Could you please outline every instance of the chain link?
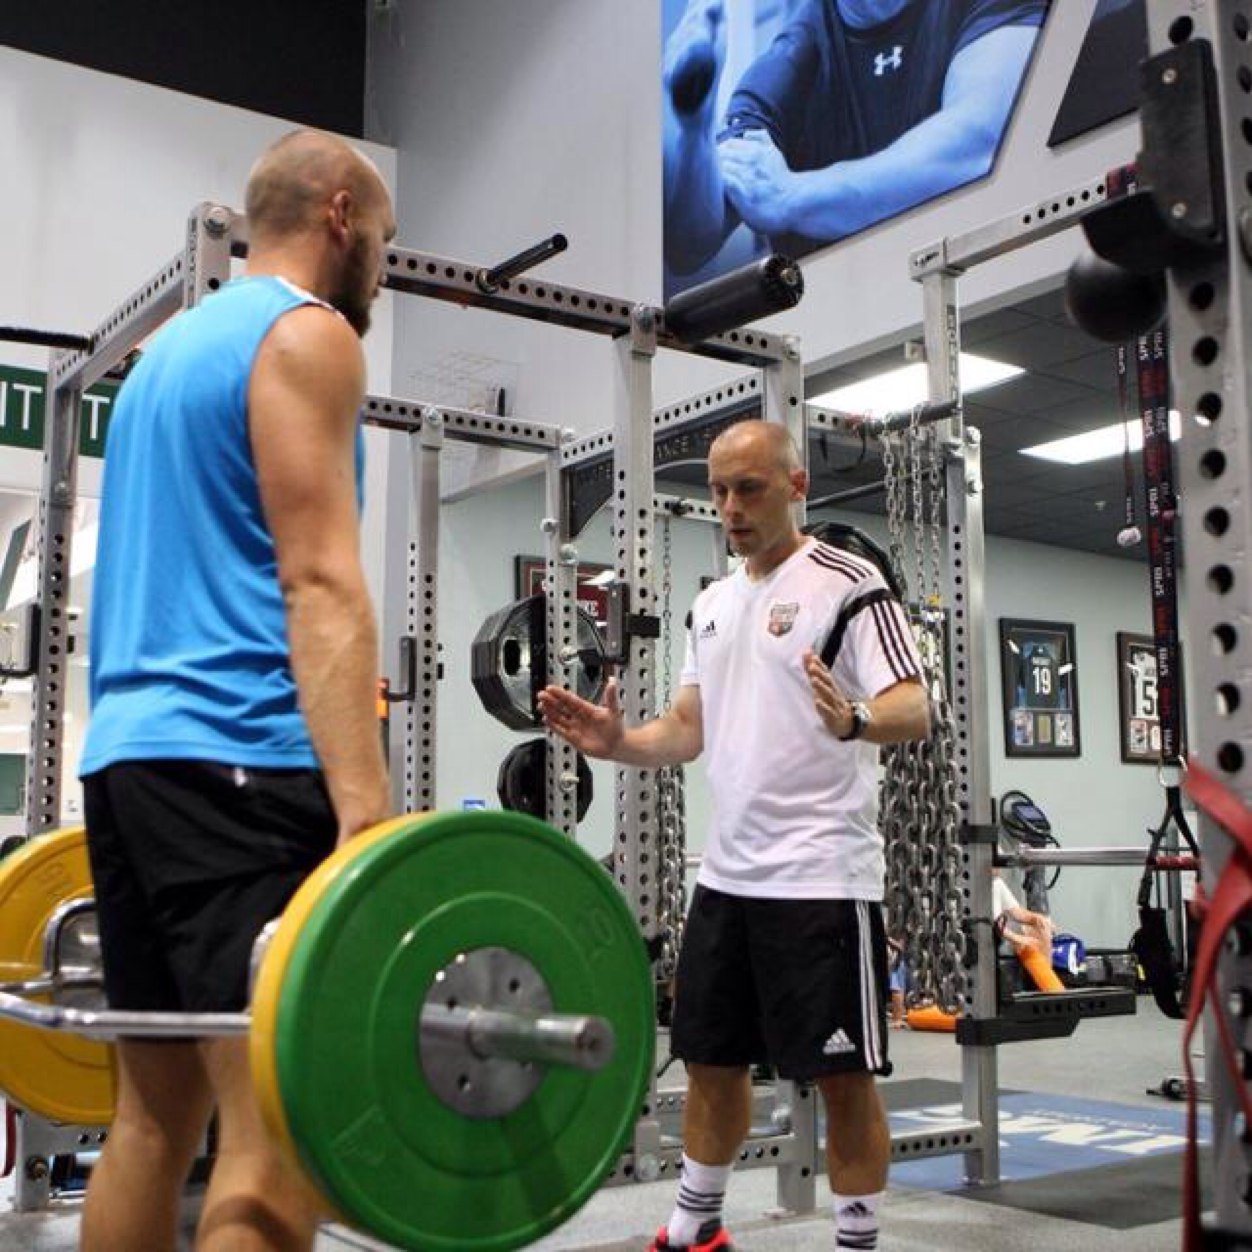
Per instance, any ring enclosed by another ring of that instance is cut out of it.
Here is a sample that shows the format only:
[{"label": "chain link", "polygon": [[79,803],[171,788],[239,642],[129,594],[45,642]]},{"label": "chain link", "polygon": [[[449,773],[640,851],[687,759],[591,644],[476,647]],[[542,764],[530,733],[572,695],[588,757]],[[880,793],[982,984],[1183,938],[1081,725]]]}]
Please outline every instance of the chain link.
[{"label": "chain link", "polygon": [[[661,951],[658,963],[658,976],[665,981],[675,974],[686,908],[686,841],[684,773],[681,765],[659,767],[656,779],[661,858],[659,879],[661,935]],[[672,516],[667,512],[661,521],[661,637],[659,642],[662,661],[661,712],[669,711],[672,699],[672,601],[673,581],[672,558]]]},{"label": "chain link", "polygon": [[942,597],[942,557],[940,543],[944,503],[943,444],[934,427],[923,428],[916,409],[897,454],[892,434],[882,432],[880,441],[885,472],[889,552],[901,578],[931,700],[932,734],[927,741],[894,745],[886,750],[879,820],[886,846],[887,876],[886,910],[890,932],[900,941],[911,976],[910,1002],[933,1001],[949,1012],[959,1011],[967,989],[967,939],[963,885],[964,857],[961,845],[952,710],[947,684],[948,616]]}]

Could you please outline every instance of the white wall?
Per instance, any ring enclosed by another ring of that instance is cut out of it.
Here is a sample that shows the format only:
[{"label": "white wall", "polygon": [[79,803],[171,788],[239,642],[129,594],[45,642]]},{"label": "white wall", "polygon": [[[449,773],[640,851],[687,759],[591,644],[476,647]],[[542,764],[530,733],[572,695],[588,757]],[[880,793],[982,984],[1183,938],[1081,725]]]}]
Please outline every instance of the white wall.
[{"label": "white wall", "polygon": [[[0,239],[4,323],[87,334],[181,249],[188,213],[203,200],[240,207],[250,163],[267,144],[293,126],[289,122],[0,47],[0,165],[6,180],[4,221]],[[370,432],[366,561],[374,588],[382,587],[382,526],[380,518],[386,475],[375,432]],[[365,346],[372,390],[391,390],[392,297],[383,295]],[[78,757],[85,710],[81,697],[84,671],[74,668],[66,741],[65,815],[75,817],[80,794],[71,776]],[[41,457],[36,453],[0,448],[0,491],[38,492]],[[47,351],[0,342],[0,363],[44,370]],[[394,187],[396,155],[384,146],[362,144]],[[85,459],[80,466],[79,493],[98,494],[100,462]],[[89,600],[89,585],[77,585],[72,598]],[[18,716],[11,708],[0,715],[6,722]]]},{"label": "white wall", "polygon": [[[1146,566],[993,537],[987,542],[988,702],[985,710],[991,750],[991,791],[997,798],[1011,788],[1027,792],[1047,812],[1058,840],[1066,847],[1146,843],[1146,828],[1159,822],[1164,801],[1154,767],[1120,762],[1115,639],[1117,631],[1151,631]],[[486,617],[514,600],[513,557],[541,552],[542,490],[533,480],[480,494],[444,508],[440,554],[440,628],[446,677],[439,687],[437,798],[440,807],[458,807],[466,797],[482,798],[496,808],[496,772],[507,751],[533,733],[510,731],[484,714],[469,679],[470,641]],[[1056,620],[1074,623],[1079,674],[1081,756],[1055,759],[1006,758],[1003,743],[997,620],[1002,617]],[[1132,869],[1095,869],[1065,868],[1051,899],[1058,922],[1095,946],[1123,946],[1137,925],[1135,902],[1138,874]],[[682,664],[683,622],[701,576],[712,572],[712,534],[707,523],[675,522],[672,663],[675,683]],[[612,770],[602,763],[592,763],[597,797],[580,833],[580,842],[598,855],[610,849],[612,826]],[[697,763],[686,771],[689,850],[703,848],[709,809],[703,766]],[[580,560],[611,561],[606,518],[601,514],[578,542]],[[885,543],[882,519],[847,513],[840,516]]]},{"label": "white wall", "polygon": [[[570,251],[542,267],[545,277],[633,300],[661,300],[660,5],[613,0],[532,0],[504,6],[489,0],[402,0],[397,10],[375,20],[371,38],[369,122],[379,138],[397,147],[401,240],[414,247],[481,263],[500,259],[559,228],[568,234]],[[807,293],[799,308],[765,322],[772,329],[800,335],[809,373],[914,333],[921,317],[920,289],[906,275],[908,253],[949,233],[961,233],[1091,179],[1135,156],[1137,123],[1126,119],[1051,151],[1045,141],[1095,0],[1056,0],[993,176],[804,260]],[[603,425],[612,382],[609,355],[593,337],[490,314],[410,301],[397,311],[396,384],[408,394],[462,351],[486,355],[516,382],[516,412],[589,430]],[[963,284],[962,299],[973,310],[1060,274],[1078,248],[1075,231],[974,272]],[[721,382],[728,368],[666,352],[655,370],[659,404]]]},{"label": "white wall", "polygon": [[[441,520],[440,573],[440,635],[445,677],[439,688],[437,801],[440,808],[457,808],[466,797],[485,798],[491,807],[499,807],[496,786],[499,765],[513,746],[542,732],[511,731],[484,713],[470,680],[470,642],[487,616],[515,601],[514,556],[542,554],[544,539],[538,526],[543,513],[542,483],[532,480],[477,495],[444,508]],[[691,521],[673,524],[672,675],[675,689],[683,661],[684,620],[702,578],[713,570],[713,527]],[[598,856],[610,851],[613,832],[613,766],[591,761],[596,799],[579,832],[579,842]],[[690,835],[694,850],[702,847],[708,809],[702,770],[693,767],[688,774],[687,806]],[[576,542],[580,561],[613,563],[613,551],[609,541],[607,511],[602,510]],[[663,678],[664,666],[658,657],[658,684]]]},{"label": "white wall", "polygon": [[[505,6],[488,0],[403,0],[372,27],[368,117],[374,136],[398,149],[399,240],[409,246],[484,265],[559,229],[570,237],[571,249],[541,269],[549,279],[634,300],[659,302],[661,287],[659,5],[605,0],[533,0]],[[807,373],[916,334],[921,314],[920,289],[906,277],[911,251],[1042,202],[1135,157],[1138,123],[1128,118],[1051,151],[1045,141],[1096,0],[1056,0],[993,176],[804,260],[807,294],[799,308],[766,322],[770,329],[800,335]],[[1066,845],[1137,841],[1162,807],[1153,769],[1120,762],[1116,733],[1115,632],[1148,628],[1146,574],[1138,565],[994,539],[988,545],[988,601],[993,640],[999,615],[1075,621],[1081,670],[1082,757],[1063,761],[1004,760],[1000,727],[998,658],[990,664],[992,791],[1021,788],[1044,806]],[[610,423],[613,356],[598,338],[488,313],[411,299],[398,306],[394,379],[400,395],[452,399],[467,369],[509,385],[517,415],[593,431]],[[540,511],[538,483],[473,496],[449,512],[442,570],[458,610],[453,618],[444,592],[445,638],[469,638],[487,612],[512,599],[511,560]],[[1057,887],[1056,908],[1065,924],[1096,944],[1123,944],[1134,927],[1134,873],[1070,869]],[[969,314],[1054,285],[1080,246],[1074,230],[980,268],[962,281],[961,302]],[[471,718],[441,749],[439,787],[446,802],[493,792],[494,767],[517,736],[482,732]],[[662,354],[654,372],[658,405],[717,384],[735,370],[677,354]],[[516,460],[479,454],[460,467],[468,478],[489,479]],[[708,568],[706,538],[693,537],[678,544],[690,578]],[[696,770],[691,785],[692,843],[702,841],[703,784]],[[451,674],[440,696],[445,708],[462,709],[469,683]],[[603,787],[589,826],[589,842],[599,847],[606,806]]]},{"label": "white wall", "polygon": [[[559,228],[571,237],[571,250],[543,268],[553,280],[651,302],[660,296],[659,21],[656,6],[608,0],[532,0],[508,6],[481,0],[407,0],[374,27],[371,113],[375,137],[399,150],[370,149],[397,189],[401,243],[482,263],[496,260]],[[238,203],[249,162],[287,123],[0,48],[0,159],[14,176],[0,245],[7,321],[85,332],[177,249],[187,211],[202,198]],[[834,362],[911,331],[919,320],[920,294],[904,273],[908,252],[946,232],[965,230],[1090,178],[1134,156],[1135,128],[1125,121],[1051,153],[1042,145],[1094,0],[1058,0],[995,177],[806,261],[808,293],[802,306],[770,326],[802,335],[807,362]],[[1022,787],[1046,806],[1064,842],[1080,844],[1132,837],[1158,815],[1159,795],[1151,769],[1121,765],[1116,746],[1112,638],[1116,629],[1145,629],[1148,615],[1138,566],[992,540],[988,552],[990,615],[1050,617],[1077,622],[1084,755],[1075,762],[1003,761],[997,707],[993,707],[993,788]],[[586,430],[607,424],[613,354],[601,339],[421,300],[385,298],[367,345],[372,389],[404,394],[471,368],[509,382],[517,413]],[[539,547],[537,482],[449,506],[446,516],[442,598],[448,670],[438,789],[444,802],[494,794],[495,768],[518,736],[485,720],[468,690],[468,641],[485,614],[512,599],[512,556]],[[1071,869],[1057,891],[1062,920],[1094,942],[1122,942],[1130,931],[1133,884],[1125,870],[1090,878]],[[1063,239],[989,266],[964,284],[967,308],[1038,285],[1064,268],[1075,242]],[[671,355],[657,365],[658,403],[721,380],[726,368]],[[676,586],[690,591],[709,564],[707,530],[690,522],[676,531]],[[0,487],[37,485],[38,457],[0,450]],[[587,831],[590,847],[607,848],[608,775],[599,770],[600,796]],[[693,778],[689,812],[694,846],[703,839],[703,782]],[[45,354],[1,345],[2,360],[41,369]],[[372,570],[381,564],[382,525],[369,519]],[[371,499],[382,500],[380,456],[372,457]],[[587,560],[606,555],[607,544],[590,537],[582,543]],[[92,490],[94,469],[87,465],[80,485]]]}]

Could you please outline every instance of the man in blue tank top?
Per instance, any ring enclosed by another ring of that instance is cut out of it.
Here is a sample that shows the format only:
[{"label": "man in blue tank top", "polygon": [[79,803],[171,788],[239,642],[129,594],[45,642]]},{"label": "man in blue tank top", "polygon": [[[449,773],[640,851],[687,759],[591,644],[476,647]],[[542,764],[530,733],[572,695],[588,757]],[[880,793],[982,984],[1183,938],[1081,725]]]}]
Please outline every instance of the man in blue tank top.
[{"label": "man in blue tank top", "polygon": [[[390,196],[374,164],[334,136],[297,130],[268,148],[252,169],[245,197],[250,239],[246,271],[165,326],[152,340],[118,396],[106,450],[90,644],[92,713],[81,768],[108,999],[114,1008],[145,1011],[238,1011],[247,1007],[249,958],[254,937],[329,850],[387,815],[388,791],[374,709],[378,638],[359,553],[361,438],[358,415],[366,387],[361,338],[379,287],[384,247],[396,230]],[[212,1110],[219,1112],[218,1152],[196,1239],[201,1251],[311,1247],[318,1218],[316,1202],[281,1160],[261,1124],[251,1091],[246,1042],[233,1037],[183,1041],[118,1041],[116,1118],[87,1193],[80,1243],[88,1251],[175,1247],[180,1192]]]}]

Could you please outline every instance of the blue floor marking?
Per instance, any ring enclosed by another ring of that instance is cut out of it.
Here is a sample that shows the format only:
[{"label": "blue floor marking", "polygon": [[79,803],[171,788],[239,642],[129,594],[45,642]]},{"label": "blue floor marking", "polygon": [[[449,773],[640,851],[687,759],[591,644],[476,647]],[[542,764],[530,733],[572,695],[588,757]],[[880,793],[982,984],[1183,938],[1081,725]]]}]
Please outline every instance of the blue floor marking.
[{"label": "blue floor marking", "polygon": [[[1019,1092],[999,1096],[1001,1173],[1002,1181],[1022,1180],[1074,1170],[1089,1169],[1182,1150],[1185,1143],[1185,1106],[1163,1104],[1159,1107],[1132,1106],[1059,1095]],[[890,1185],[942,1191],[964,1187],[964,1162],[960,1154],[892,1164]],[[889,1113],[892,1132],[943,1131],[965,1119],[958,1101]],[[1210,1120],[1207,1110],[1200,1110],[1199,1132],[1202,1143],[1210,1139]]]}]

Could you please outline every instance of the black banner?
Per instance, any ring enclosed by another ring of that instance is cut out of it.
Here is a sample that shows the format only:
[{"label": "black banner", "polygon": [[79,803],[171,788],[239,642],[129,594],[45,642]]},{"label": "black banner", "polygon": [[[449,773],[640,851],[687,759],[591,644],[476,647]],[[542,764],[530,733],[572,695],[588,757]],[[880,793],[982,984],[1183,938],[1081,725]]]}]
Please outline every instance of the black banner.
[{"label": "black banner", "polygon": [[1137,345],[1139,399],[1144,436],[1143,457],[1153,630],[1156,657],[1162,763],[1179,764],[1183,749],[1177,589],[1177,511],[1169,427],[1170,393],[1166,333],[1163,329],[1139,338]]}]

